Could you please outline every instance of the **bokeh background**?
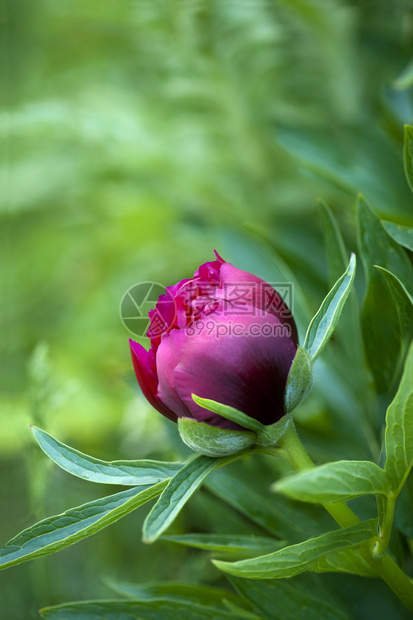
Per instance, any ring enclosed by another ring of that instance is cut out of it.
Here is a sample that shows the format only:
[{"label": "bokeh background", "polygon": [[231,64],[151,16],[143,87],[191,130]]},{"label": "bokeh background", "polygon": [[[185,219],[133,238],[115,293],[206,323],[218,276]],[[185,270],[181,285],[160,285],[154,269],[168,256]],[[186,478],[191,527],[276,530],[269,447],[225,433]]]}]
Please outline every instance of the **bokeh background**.
[{"label": "bokeh background", "polygon": [[[5,0],[1,7],[3,71],[1,231],[2,243],[0,453],[0,537],[2,543],[38,519],[108,493],[108,489],[71,478],[46,460],[33,440],[28,424],[35,423],[71,445],[100,458],[181,458],[185,453],[174,426],[151,409],[139,392],[132,370],[127,333],[118,315],[123,293],[136,283],[149,280],[168,285],[190,275],[217,250],[228,260],[271,281],[294,281],[295,310],[301,334],[329,287],[317,197],[322,197],[332,206],[349,250],[357,251],[354,205],[357,193],[362,191],[383,219],[412,226],[412,197],[402,169],[403,123],[413,122],[413,6],[409,0],[79,0]],[[71,600],[111,596],[108,580],[138,581],[177,578],[218,584],[220,577],[202,553],[176,548],[162,541],[149,548],[139,540],[146,507],[103,532],[59,554],[0,574],[0,618],[15,620],[36,618],[39,607]],[[356,439],[352,427],[340,433],[330,411],[332,401],[343,417],[357,415],[359,405],[340,372],[329,376],[329,393],[322,389],[325,367],[298,418],[310,444],[316,431],[329,439],[319,458],[362,458],[378,449],[374,436]],[[219,524],[224,531],[249,531],[247,522],[202,490],[180,516],[174,531],[209,531]],[[359,268],[357,289],[362,292],[363,278]]]}]

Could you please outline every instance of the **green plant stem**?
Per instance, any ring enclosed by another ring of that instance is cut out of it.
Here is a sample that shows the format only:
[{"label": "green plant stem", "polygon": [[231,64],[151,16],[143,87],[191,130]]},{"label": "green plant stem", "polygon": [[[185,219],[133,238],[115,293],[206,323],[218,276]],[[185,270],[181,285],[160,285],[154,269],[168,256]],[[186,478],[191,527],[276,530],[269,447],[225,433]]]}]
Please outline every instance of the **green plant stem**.
[{"label": "green plant stem", "polygon": [[373,557],[382,557],[386,551],[388,547],[390,540],[392,529],[393,524],[395,507],[397,496],[395,493],[391,492],[387,497],[383,526],[380,531],[380,534],[373,550]]},{"label": "green plant stem", "polygon": [[[296,471],[301,471],[307,469],[313,468],[314,464],[308,455],[296,432],[295,428],[292,422],[291,422],[282,436],[279,441],[279,446],[287,452],[287,459]],[[344,528],[360,523],[360,520],[349,507],[345,502],[323,503],[323,506],[340,526]]]},{"label": "green plant stem", "polygon": [[[365,553],[364,556],[371,566],[374,573],[385,581],[399,599],[409,611],[413,613],[413,583],[387,553],[381,557],[377,557],[377,551]],[[314,464],[307,453],[297,434],[293,422],[291,421],[278,443],[285,456],[288,461],[296,471],[300,471],[314,467]],[[324,503],[323,506],[340,526],[344,528],[359,523],[360,520],[345,502],[335,502],[330,504]],[[390,507],[389,519],[393,517],[394,508]],[[386,538],[390,536],[387,527],[386,534]],[[385,541],[383,537],[383,548],[384,546]]]}]

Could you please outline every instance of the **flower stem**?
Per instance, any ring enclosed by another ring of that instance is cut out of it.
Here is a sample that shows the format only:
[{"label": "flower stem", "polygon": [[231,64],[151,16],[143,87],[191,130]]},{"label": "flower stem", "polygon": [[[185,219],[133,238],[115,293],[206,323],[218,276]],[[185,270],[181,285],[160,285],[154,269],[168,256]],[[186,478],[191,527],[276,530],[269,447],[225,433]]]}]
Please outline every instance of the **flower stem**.
[{"label": "flower stem", "polygon": [[[296,471],[301,471],[307,469],[313,468],[314,464],[307,453],[296,432],[294,425],[291,421],[286,430],[278,442],[280,446],[288,454],[287,459]],[[322,504],[336,522],[343,528],[358,524],[360,520],[349,507],[345,502],[335,502]]]},{"label": "flower stem", "polygon": [[390,540],[392,529],[394,517],[395,506],[397,495],[392,492],[386,497],[385,513],[384,522],[379,535],[375,546],[373,550],[373,557],[382,557],[386,551],[388,547]]},{"label": "flower stem", "polygon": [[[377,557],[377,547],[373,553],[366,553],[364,556],[371,565],[373,572],[383,579],[409,611],[413,612],[413,583],[387,553],[381,557]],[[278,444],[284,453],[288,461],[296,471],[302,471],[314,467],[314,464],[307,453],[297,434],[296,430],[292,421],[287,427],[285,432],[279,440]],[[324,503],[323,506],[340,526],[344,528],[360,523],[360,520],[345,502],[336,502],[332,503]],[[388,539],[390,533],[386,529],[386,541],[383,541],[383,546],[386,550]]]}]

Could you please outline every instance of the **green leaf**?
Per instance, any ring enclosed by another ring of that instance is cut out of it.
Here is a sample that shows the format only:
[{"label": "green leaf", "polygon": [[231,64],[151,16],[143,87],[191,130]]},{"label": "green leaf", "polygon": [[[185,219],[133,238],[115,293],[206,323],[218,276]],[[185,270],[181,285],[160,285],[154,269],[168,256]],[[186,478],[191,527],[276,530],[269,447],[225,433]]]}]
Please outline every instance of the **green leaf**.
[{"label": "green leaf", "polygon": [[386,221],[382,221],[382,224],[387,233],[400,245],[406,248],[411,251],[413,251],[413,228],[408,227],[399,225],[392,222]]},{"label": "green leaf", "polygon": [[399,278],[385,268],[378,266],[375,267],[382,273],[388,284],[392,293],[398,309],[402,333],[408,341],[410,341],[412,326],[413,328],[413,298],[409,293]]},{"label": "green leaf", "polygon": [[374,265],[378,265],[387,269],[393,273],[403,281],[408,289],[412,288],[413,282],[413,269],[405,251],[391,237],[386,231],[382,223],[363,196],[359,194],[357,208],[358,212],[359,228],[359,241],[362,260],[365,268],[366,276],[368,282],[375,272]]},{"label": "green leaf", "polygon": [[323,222],[324,241],[329,277],[329,283],[332,287],[346,268],[347,264],[347,253],[343,239],[335,217],[327,203],[320,198],[318,202]]},{"label": "green leaf", "polygon": [[413,464],[413,343],[411,343],[406,359],[403,375],[398,390],[394,399],[387,410],[386,419],[385,444],[386,457],[385,470],[391,482],[392,488],[395,493],[399,493],[408,475]]},{"label": "green leaf", "polygon": [[178,419],[178,431],[184,443],[194,451],[200,454],[210,457],[221,457],[236,454],[252,446],[257,441],[257,437],[256,433],[246,430],[242,430],[226,429],[213,426],[205,422],[200,422],[192,418],[187,418],[183,417]]},{"label": "green leaf", "polygon": [[265,429],[264,425],[240,411],[230,406],[208,399],[200,397],[194,394],[191,395],[195,403],[201,407],[218,414],[227,419],[247,429],[258,433]]},{"label": "green leaf", "polygon": [[[369,365],[373,373],[377,391],[381,393],[387,393],[391,387],[396,377],[402,349],[402,336],[397,306],[392,295],[389,295],[389,286],[375,267],[375,265],[383,267],[398,277],[404,284],[408,290],[413,287],[413,270],[405,252],[387,233],[379,219],[361,195],[358,202],[359,244],[367,281],[367,291],[362,310],[362,327],[366,353]],[[381,308],[379,313],[376,308]]]},{"label": "green leaf", "polygon": [[228,460],[224,457],[220,458],[212,458],[205,456],[197,456],[188,463],[172,478],[160,497],[146,518],[143,528],[143,538],[144,542],[149,543],[154,542],[173,521],[184,505],[208,475],[216,468],[224,464]]},{"label": "green leaf", "polygon": [[52,554],[92,535],[113,523],[155,497],[166,487],[166,480],[148,488],[133,488],[68,510],[61,514],[46,518],[20,533],[0,549],[0,570],[39,557]]},{"label": "green leaf", "polygon": [[313,381],[313,365],[309,355],[303,347],[298,346],[293,362],[290,368],[284,394],[284,401],[285,411],[288,413],[292,412],[307,396],[311,389]]},{"label": "green leaf", "polygon": [[394,82],[394,88],[398,90],[404,90],[410,88],[413,84],[413,61],[412,59],[399,76]]},{"label": "green leaf", "polygon": [[412,517],[413,513],[413,470],[411,470],[398,498],[395,511],[395,523],[398,529],[408,538],[413,539],[413,521]]},{"label": "green leaf", "polygon": [[[243,445],[236,450],[231,449],[227,451],[224,449],[221,453],[222,455],[231,454],[238,452],[243,448],[247,448],[254,442],[258,445],[271,446],[275,445],[286,429],[291,420],[289,416],[285,416],[273,424],[269,425],[264,425],[257,420],[230,406],[208,399],[199,397],[192,393],[193,400],[200,406],[214,412],[231,421],[255,433],[255,435],[250,434],[243,439],[241,438]],[[224,429],[219,429],[223,435],[228,436],[228,442],[231,447],[233,443],[237,446],[238,440],[236,436],[243,432]],[[182,428],[190,430],[196,430],[197,426],[193,424],[185,422],[185,417],[183,419],[185,426]],[[198,446],[194,445],[194,449],[209,456],[214,455],[200,450],[198,442]],[[181,433],[183,440],[191,447],[191,442],[187,441],[186,434]],[[208,440],[213,439],[211,431],[210,432],[211,436],[207,438],[206,444],[208,444]],[[231,434],[234,434],[234,441],[231,443]],[[312,380],[312,375],[310,371],[311,378]]]},{"label": "green leaf", "polygon": [[380,467],[370,461],[338,461],[319,466],[284,478],[276,482],[273,486],[274,490],[294,499],[307,502],[321,503],[342,501],[369,494],[379,494],[386,495],[389,490],[389,482],[385,473]]},{"label": "green leaf", "polygon": [[317,588],[313,576],[306,575],[309,579],[309,583],[298,584],[296,579],[277,581],[260,581],[230,577],[229,580],[243,597],[254,606],[255,610],[266,620],[350,620],[349,616],[338,608],[337,604],[332,604],[321,597],[323,593],[318,596]]},{"label": "green leaf", "polygon": [[[402,348],[402,336],[397,307],[386,283],[377,271],[376,277],[372,277],[365,297],[362,309],[362,330],[367,360],[373,375],[376,391],[380,394],[387,394],[390,390],[397,375]],[[381,312],[376,312],[379,307]]]},{"label": "green leaf", "polygon": [[42,450],[61,468],[73,475],[92,482],[130,486],[143,486],[152,485],[172,477],[182,468],[182,463],[171,463],[159,461],[144,460],[130,461],[118,461],[106,462],[84,454],[66,445],[39,428],[32,426],[32,430],[35,438]]},{"label": "green leaf", "polygon": [[395,150],[391,138],[373,127],[368,127],[364,123],[351,128],[347,125],[331,127],[327,130],[322,130],[318,127],[310,129],[280,127],[277,131],[277,137],[281,145],[298,157],[303,168],[307,168],[312,174],[322,178],[353,196],[359,191],[368,196],[382,213],[397,213],[401,215],[411,215],[411,196],[403,175],[400,156]]},{"label": "green leaf", "polygon": [[291,577],[310,569],[321,559],[330,552],[335,551],[363,543],[376,534],[377,530],[377,520],[369,520],[347,528],[326,533],[318,537],[287,547],[276,552],[255,558],[232,563],[214,560],[214,564],[220,569],[233,575],[256,579],[275,579]]},{"label": "green leaf", "polygon": [[241,599],[231,591],[220,588],[201,586],[193,583],[168,581],[169,582],[154,582],[139,584],[109,580],[105,580],[106,585],[119,595],[136,600],[143,600],[147,601],[159,599],[178,600],[208,605],[218,608],[225,608],[225,602],[230,601],[235,604],[242,604]]},{"label": "green leaf", "polygon": [[247,551],[256,551],[275,550],[285,546],[286,541],[282,540],[277,540],[273,538],[250,535],[218,534],[191,534],[163,536],[162,539],[170,542],[174,542],[182,545],[213,552],[237,553]]},{"label": "green leaf", "polygon": [[355,255],[353,253],[346,271],[336,283],[323,301],[319,309],[308,327],[303,346],[308,352],[313,361],[318,357],[330,338],[338,321],[345,302],[350,292],[355,275],[356,261]]},{"label": "green leaf", "polygon": [[207,482],[208,489],[233,508],[266,531],[280,538],[285,538],[290,541],[298,542],[311,536],[319,535],[331,526],[331,519],[324,509],[319,506],[308,504],[298,504],[282,496],[277,496],[266,493],[273,477],[273,472],[269,472],[268,481],[264,479],[262,484],[258,484],[263,478],[263,464],[259,461],[255,464],[255,459],[250,462],[238,462],[236,467],[221,469],[215,473],[213,479]]},{"label": "green leaf", "polygon": [[41,610],[42,617],[51,620],[175,620],[179,619],[192,620],[235,620],[232,612],[222,609],[218,610],[210,607],[180,600],[161,600],[150,601],[94,601],[83,603],[72,603],[46,608]]},{"label": "green leaf", "polygon": [[361,576],[371,577],[378,576],[372,565],[360,551],[356,546],[344,550],[334,551],[329,553],[318,561],[312,566],[311,571],[319,573],[330,572],[346,573]]},{"label": "green leaf", "polygon": [[411,190],[413,191],[413,125],[405,125],[404,146],[404,164],[406,177]]}]

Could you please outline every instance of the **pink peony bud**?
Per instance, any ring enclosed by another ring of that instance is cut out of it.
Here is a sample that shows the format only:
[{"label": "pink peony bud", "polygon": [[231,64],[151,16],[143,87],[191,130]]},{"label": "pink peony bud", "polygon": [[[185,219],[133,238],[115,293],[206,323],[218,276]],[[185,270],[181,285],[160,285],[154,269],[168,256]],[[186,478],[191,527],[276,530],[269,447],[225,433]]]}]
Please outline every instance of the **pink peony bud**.
[{"label": "pink peony bud", "polygon": [[[192,398],[192,394],[234,407],[265,425],[275,424],[285,413],[284,396],[288,375],[297,350],[298,340],[296,325],[289,309],[278,293],[265,281],[226,262],[215,252],[217,260],[201,265],[192,278],[166,288],[167,294],[160,297],[155,310],[150,311],[151,326],[147,332],[152,344],[148,352],[135,341],[130,341],[134,369],[140,386],[146,398],[158,411],[173,421],[183,418],[191,418],[224,429],[245,430],[238,425],[196,404]],[[160,334],[154,327],[155,319],[160,313],[169,327]]]}]

